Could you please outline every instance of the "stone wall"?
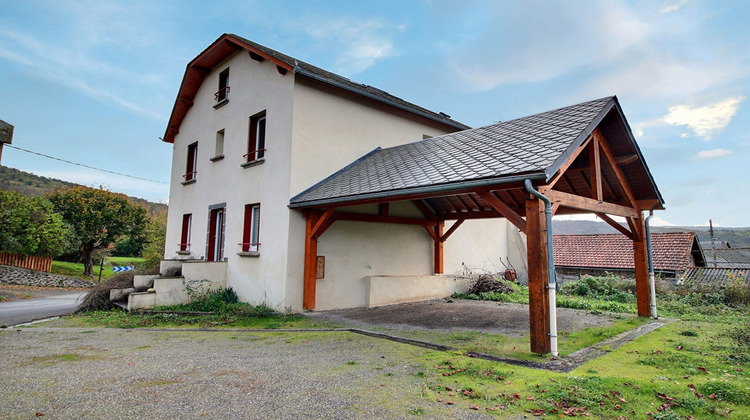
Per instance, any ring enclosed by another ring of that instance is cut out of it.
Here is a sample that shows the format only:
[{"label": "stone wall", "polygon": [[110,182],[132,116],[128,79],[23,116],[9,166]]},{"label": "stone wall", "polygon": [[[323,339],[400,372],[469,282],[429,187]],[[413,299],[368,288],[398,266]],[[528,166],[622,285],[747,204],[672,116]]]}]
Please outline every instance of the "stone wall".
[{"label": "stone wall", "polygon": [[43,287],[70,287],[89,288],[95,285],[91,282],[71,277],[60,275],[14,267],[4,265],[0,265],[0,283],[15,285],[40,286]]}]

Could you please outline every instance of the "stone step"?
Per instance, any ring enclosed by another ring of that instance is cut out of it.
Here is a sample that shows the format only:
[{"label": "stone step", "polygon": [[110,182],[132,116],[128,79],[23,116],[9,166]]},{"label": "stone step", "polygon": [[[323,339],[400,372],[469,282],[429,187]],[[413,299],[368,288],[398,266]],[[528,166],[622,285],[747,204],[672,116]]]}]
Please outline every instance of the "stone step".
[{"label": "stone step", "polygon": [[128,300],[128,296],[136,290],[135,288],[119,288],[115,289],[111,289],[109,298],[111,302],[115,302],[124,301]]}]

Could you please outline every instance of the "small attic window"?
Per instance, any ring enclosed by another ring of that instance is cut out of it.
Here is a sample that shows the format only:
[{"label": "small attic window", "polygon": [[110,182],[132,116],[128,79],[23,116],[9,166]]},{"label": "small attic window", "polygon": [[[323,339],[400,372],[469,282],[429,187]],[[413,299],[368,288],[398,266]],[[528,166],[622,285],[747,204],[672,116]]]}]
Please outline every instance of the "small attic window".
[{"label": "small attic window", "polygon": [[228,96],[230,88],[229,85],[229,67],[219,74],[219,89],[215,94],[215,98],[217,102],[217,105],[224,102],[228,101]]}]

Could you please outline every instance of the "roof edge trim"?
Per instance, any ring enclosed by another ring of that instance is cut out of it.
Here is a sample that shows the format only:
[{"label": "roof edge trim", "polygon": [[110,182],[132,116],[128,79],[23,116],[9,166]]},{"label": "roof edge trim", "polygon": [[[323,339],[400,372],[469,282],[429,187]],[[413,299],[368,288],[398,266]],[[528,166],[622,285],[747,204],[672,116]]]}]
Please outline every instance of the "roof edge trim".
[{"label": "roof edge trim", "polygon": [[609,99],[599,112],[590,122],[587,126],[570,145],[545,171],[546,181],[550,181],[564,163],[568,161],[572,155],[574,150],[578,148],[592,133],[617,102],[616,100],[616,96],[610,96]]},{"label": "roof edge trim", "polygon": [[384,198],[389,198],[417,194],[447,192],[469,188],[490,186],[491,185],[499,185],[522,181],[526,179],[535,180],[545,180],[545,173],[530,173],[530,174],[507,176],[509,177],[497,177],[443,184],[422,186],[355,195],[316,200],[304,202],[295,202],[296,198],[302,195],[313,187],[299,194],[290,200],[289,208],[294,209],[318,207],[327,205],[349,203],[346,205],[352,205],[359,201]]}]

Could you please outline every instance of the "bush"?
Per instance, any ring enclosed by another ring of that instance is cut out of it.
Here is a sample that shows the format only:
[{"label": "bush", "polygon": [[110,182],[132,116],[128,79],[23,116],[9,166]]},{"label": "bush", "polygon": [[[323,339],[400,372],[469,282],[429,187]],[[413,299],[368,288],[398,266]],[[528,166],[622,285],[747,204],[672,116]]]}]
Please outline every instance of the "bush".
[{"label": "bush", "polygon": [[588,297],[622,303],[632,303],[636,301],[635,292],[635,280],[631,279],[622,279],[612,275],[601,277],[597,277],[585,275],[578,280],[563,284],[559,291],[561,294],[573,296]]}]

